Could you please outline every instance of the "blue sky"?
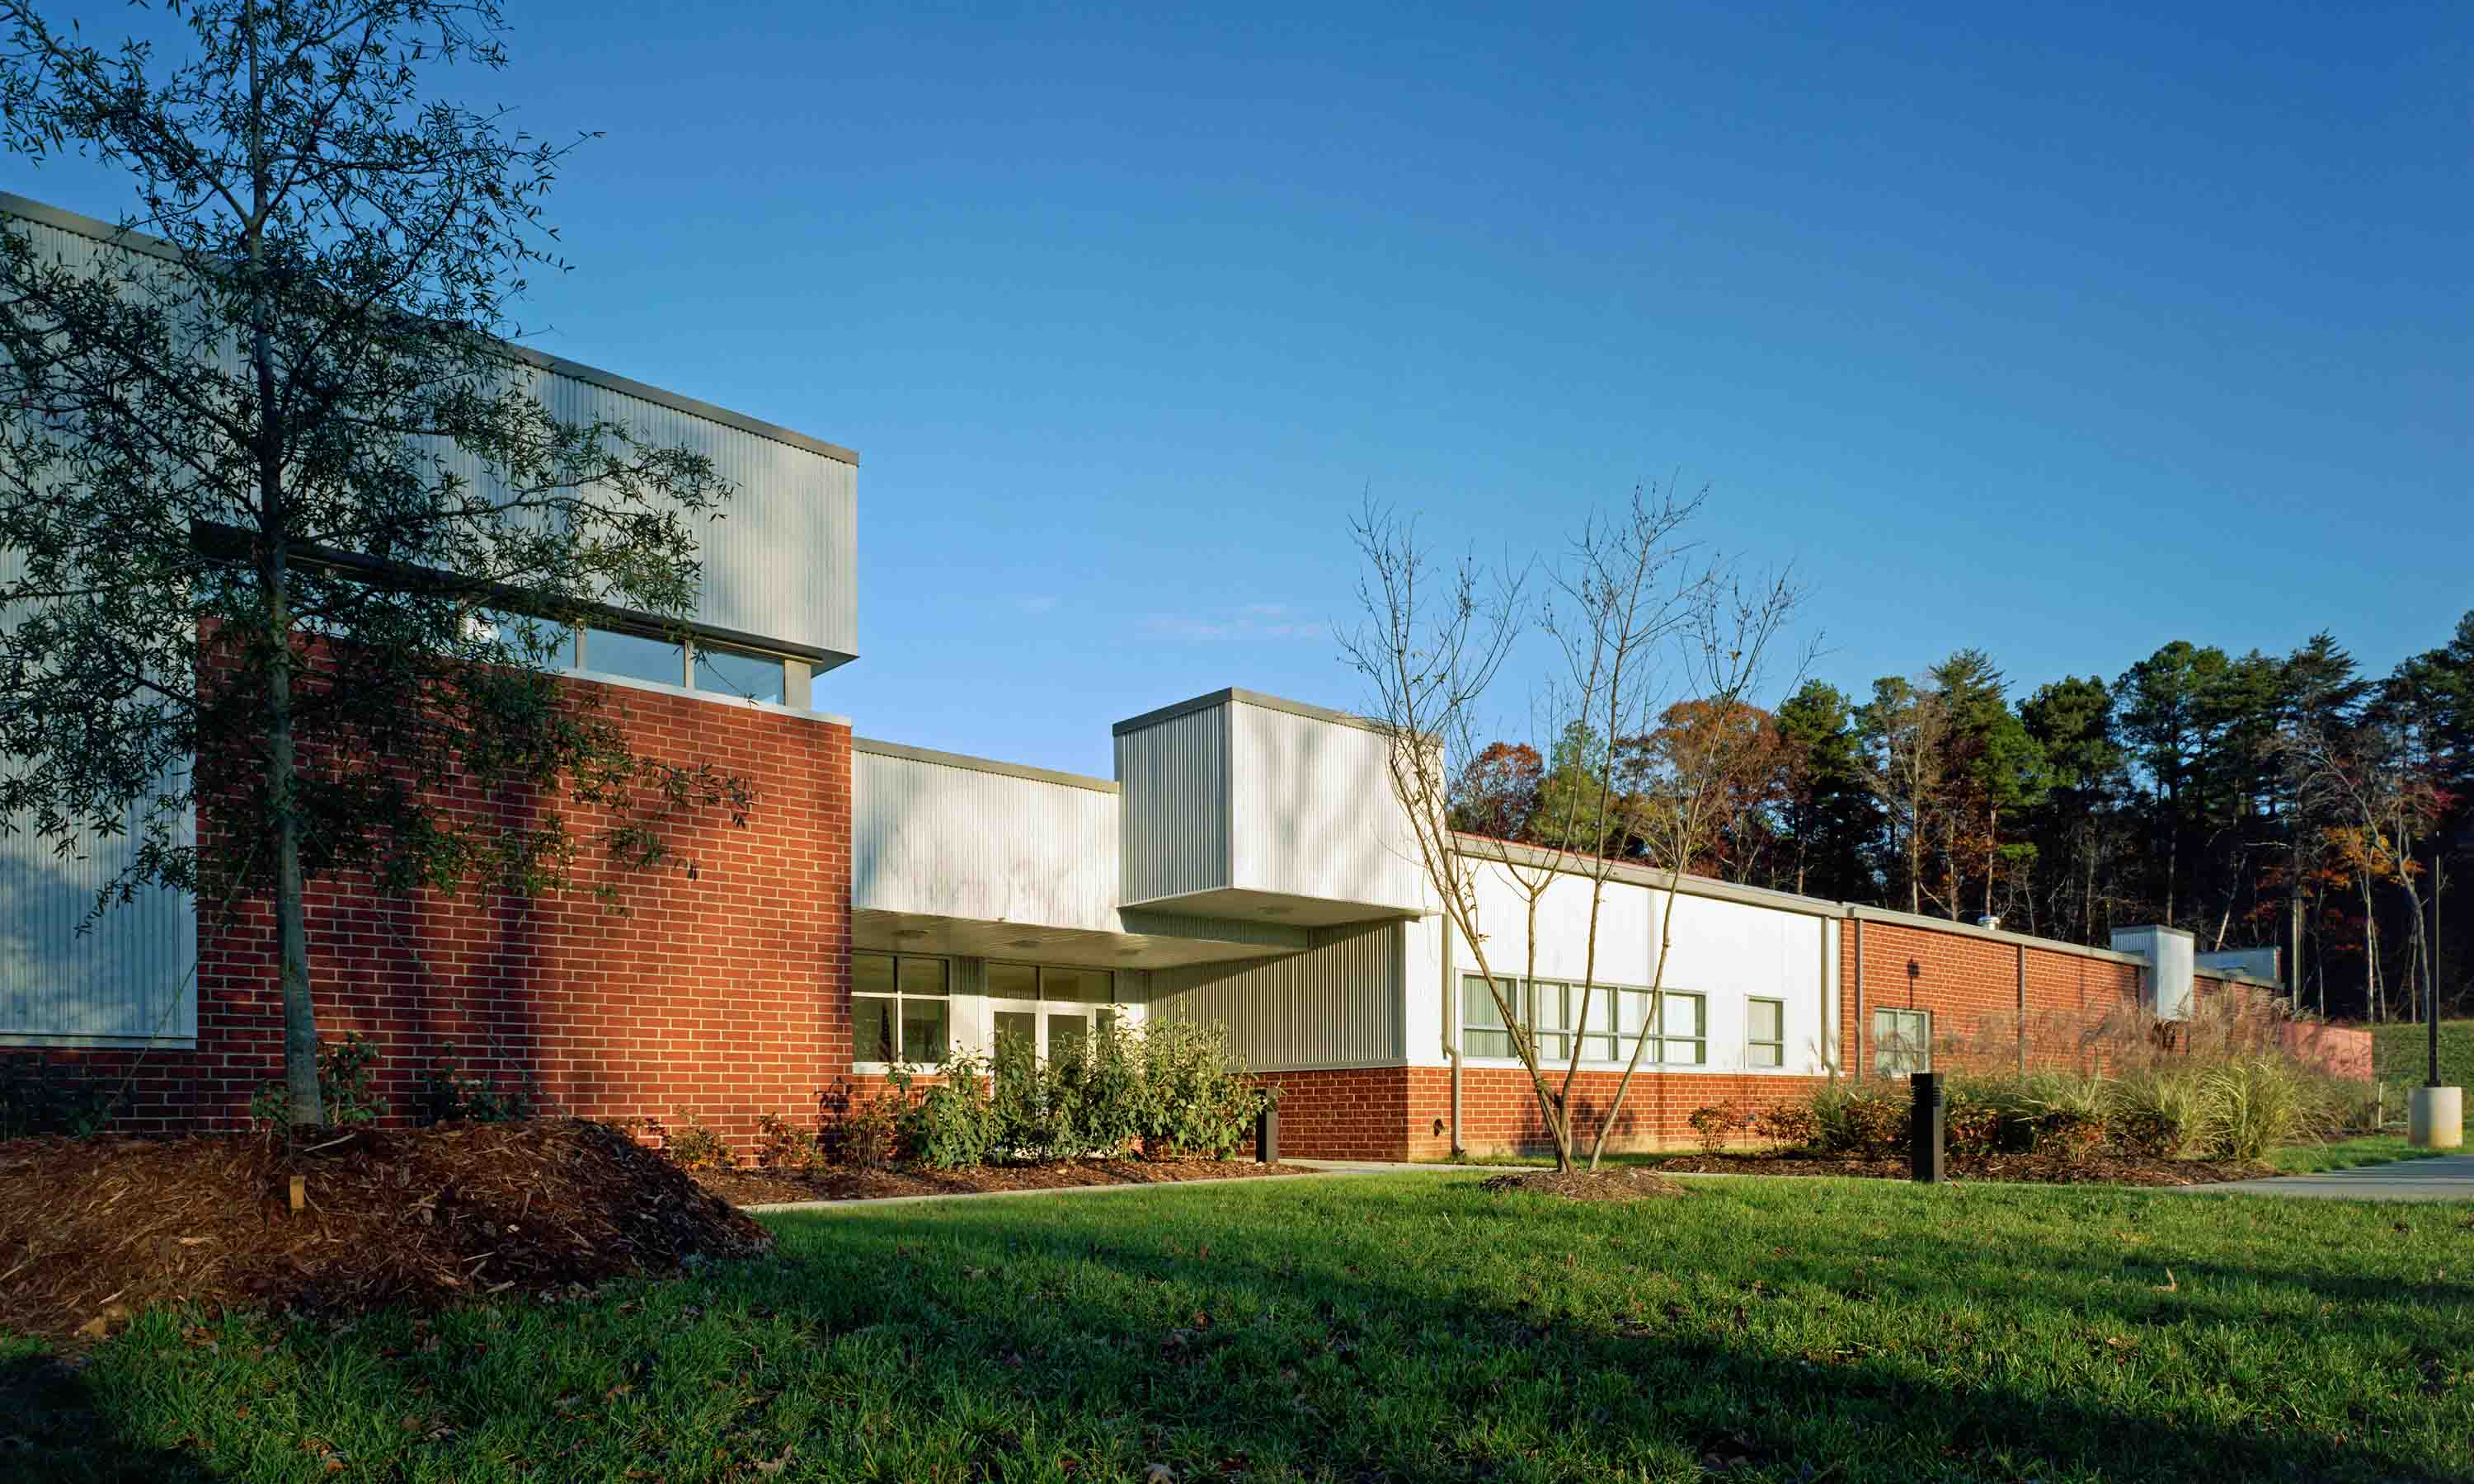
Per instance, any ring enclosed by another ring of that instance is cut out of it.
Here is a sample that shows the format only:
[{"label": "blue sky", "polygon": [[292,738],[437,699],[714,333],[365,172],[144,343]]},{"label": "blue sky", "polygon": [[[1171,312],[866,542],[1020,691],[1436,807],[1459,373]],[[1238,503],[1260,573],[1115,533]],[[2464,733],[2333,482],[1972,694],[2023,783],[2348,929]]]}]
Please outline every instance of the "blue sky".
[{"label": "blue sky", "polygon": [[[2474,12],[2463,6],[1810,7],[1625,6],[1545,14],[1262,5],[1210,17],[1082,8],[560,7],[510,1],[512,70],[445,77],[458,94],[513,102],[536,132],[607,131],[574,157],[551,204],[576,272],[534,294],[535,345],[849,444],[861,452],[861,659],[822,682],[817,700],[872,735],[1104,775],[1110,720],[1230,682],[1344,706],[1361,698],[1329,635],[1354,610],[1346,516],[1366,491],[1419,515],[1433,537],[1491,552],[1544,549],[1644,477],[1711,487],[1702,536],[1758,562],[1794,562],[1828,649],[1816,672],[1851,689],[1978,644],[2025,689],[2068,672],[2112,675],[2169,638],[2282,651],[2329,627],[2374,670],[2440,641],[2474,599],[2472,193],[2466,188]],[[105,216],[122,202],[95,176],[46,168],[16,188]]]}]

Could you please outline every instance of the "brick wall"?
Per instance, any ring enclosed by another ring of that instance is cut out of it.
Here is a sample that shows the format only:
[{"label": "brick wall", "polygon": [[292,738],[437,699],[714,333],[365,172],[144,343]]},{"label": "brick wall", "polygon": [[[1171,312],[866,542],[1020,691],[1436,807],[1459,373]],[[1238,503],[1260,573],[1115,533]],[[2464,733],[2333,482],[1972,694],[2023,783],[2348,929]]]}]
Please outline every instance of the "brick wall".
[{"label": "brick wall", "polygon": [[[438,1056],[450,1044],[469,1072],[514,1081],[527,1072],[556,1111],[604,1118],[693,1112],[745,1147],[760,1113],[813,1118],[820,1089],[849,1068],[850,729],[740,706],[614,686],[598,686],[605,718],[621,726],[638,754],[677,762],[706,761],[751,781],[757,797],[743,829],[718,810],[674,824],[667,835],[673,857],[649,873],[619,872],[585,851],[575,892],[547,898],[387,897],[362,879],[314,883],[307,899],[313,985],[323,1037],[359,1031],[380,1048],[375,1084],[399,1123],[412,1114]],[[263,900],[244,903],[227,923],[201,922],[198,1044],[194,1052],[77,1052],[87,1064],[133,1075],[133,1131],[243,1128],[251,1094],[282,1074],[273,913]],[[473,796],[464,806],[520,819],[528,801]],[[627,911],[618,916],[591,894],[600,880],[615,885]],[[570,829],[589,832],[597,821],[569,805]]]}]

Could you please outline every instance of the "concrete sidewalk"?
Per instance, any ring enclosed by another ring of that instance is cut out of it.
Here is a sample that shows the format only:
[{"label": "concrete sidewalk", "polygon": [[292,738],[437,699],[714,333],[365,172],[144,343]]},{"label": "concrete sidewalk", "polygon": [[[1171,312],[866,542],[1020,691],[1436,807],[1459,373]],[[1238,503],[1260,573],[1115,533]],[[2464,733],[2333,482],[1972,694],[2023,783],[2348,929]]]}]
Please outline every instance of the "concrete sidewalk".
[{"label": "concrete sidewalk", "polygon": [[2460,1155],[2405,1160],[2366,1167],[2191,1186],[2168,1187],[2178,1193],[2265,1195],[2298,1198],[2405,1201],[2474,1200],[2474,1156]]}]

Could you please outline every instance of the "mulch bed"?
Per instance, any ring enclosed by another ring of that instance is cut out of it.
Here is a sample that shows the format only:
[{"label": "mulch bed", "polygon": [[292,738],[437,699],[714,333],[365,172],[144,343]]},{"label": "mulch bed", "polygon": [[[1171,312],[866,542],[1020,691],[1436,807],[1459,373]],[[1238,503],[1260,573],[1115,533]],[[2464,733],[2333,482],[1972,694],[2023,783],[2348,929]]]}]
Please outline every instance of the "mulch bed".
[{"label": "mulch bed", "polygon": [[824,1201],[1129,1185],[1314,1173],[1300,1166],[1258,1163],[1250,1160],[1163,1159],[1158,1161],[1089,1160],[1021,1165],[989,1165],[947,1171],[933,1170],[860,1169],[834,1165],[812,1172],[762,1170],[704,1170],[691,1177],[706,1189],[737,1206],[807,1201]]},{"label": "mulch bed", "polygon": [[[2171,1186],[2220,1183],[2278,1174],[2271,1165],[2245,1161],[2171,1160],[2102,1152],[2074,1158],[2047,1154],[2005,1154],[1949,1157],[1945,1172],[1954,1180],[2036,1184]],[[1661,1160],[1657,1168],[1673,1172],[1908,1179],[1911,1172],[1907,1157],[1829,1156],[1788,1150],[1778,1154],[1692,1155]]]},{"label": "mulch bed", "polygon": [[1587,1202],[1621,1202],[1686,1195],[1688,1187],[1641,1166],[1620,1166],[1593,1171],[1529,1170],[1491,1177],[1480,1184],[1488,1191],[1541,1194]]},{"label": "mulch bed", "polygon": [[[613,1128],[574,1119],[313,1134],[288,1154],[281,1139],[253,1137],[26,1138],[0,1146],[0,1328],[77,1340],[100,1339],[141,1307],[179,1301],[341,1314],[401,1302],[426,1305],[509,1291],[561,1291],[617,1277],[675,1271],[687,1260],[754,1255],[771,1242],[764,1228]],[[305,1209],[289,1210],[289,1177],[305,1175]]]}]

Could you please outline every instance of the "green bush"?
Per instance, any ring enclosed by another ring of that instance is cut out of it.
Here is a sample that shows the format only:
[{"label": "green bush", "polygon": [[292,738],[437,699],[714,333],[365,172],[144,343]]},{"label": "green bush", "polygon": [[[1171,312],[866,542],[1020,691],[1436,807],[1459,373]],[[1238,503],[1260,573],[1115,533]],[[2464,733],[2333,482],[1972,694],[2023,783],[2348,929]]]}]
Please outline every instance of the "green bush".
[{"label": "green bush", "polygon": [[1222,1159],[1242,1147],[1250,1137],[1257,1116],[1275,1101],[1278,1089],[1254,1083],[1223,1024],[1171,1021],[1148,1026],[1140,1040],[1142,1081],[1137,1132],[1145,1157],[1157,1158],[1177,1155]]},{"label": "green bush", "polygon": [[673,1164],[687,1171],[727,1170],[733,1162],[727,1141],[719,1132],[705,1124],[692,1110],[680,1109],[669,1126],[648,1117],[643,1122],[644,1129],[662,1138],[661,1153]]},{"label": "green bush", "polygon": [[952,1053],[937,1068],[939,1079],[913,1091],[910,1074],[898,1068],[892,1075],[897,1089],[907,1101],[896,1117],[896,1134],[904,1157],[936,1169],[955,1169],[982,1164],[995,1139],[997,1127],[985,1063],[970,1053]]},{"label": "green bush", "polygon": [[780,1115],[769,1112],[759,1115],[756,1154],[759,1165],[767,1170],[794,1173],[810,1172],[820,1168],[825,1161],[824,1152],[816,1136],[813,1131],[793,1124]]},{"label": "green bush", "polygon": [[[387,1115],[386,1105],[371,1088],[372,1070],[378,1057],[378,1048],[358,1032],[346,1032],[338,1041],[319,1040],[316,1053],[321,1102],[327,1126],[338,1128],[376,1121]],[[289,1090],[282,1082],[264,1084],[249,1103],[253,1119],[270,1128],[289,1127]]]}]

